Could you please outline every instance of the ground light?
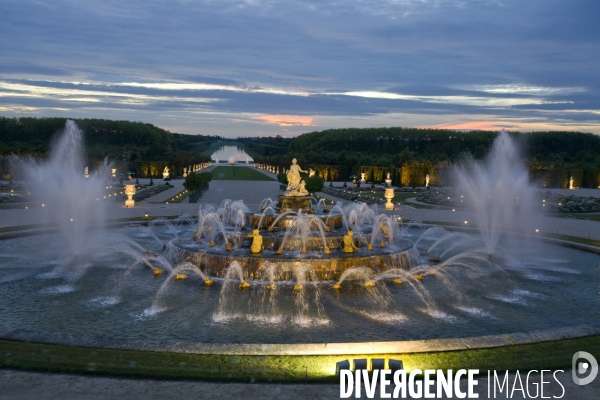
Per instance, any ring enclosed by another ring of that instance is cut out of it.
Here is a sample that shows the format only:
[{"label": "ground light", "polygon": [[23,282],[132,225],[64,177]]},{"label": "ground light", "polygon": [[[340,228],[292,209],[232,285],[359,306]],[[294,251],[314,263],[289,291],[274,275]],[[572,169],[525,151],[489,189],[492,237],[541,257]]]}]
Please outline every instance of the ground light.
[{"label": "ground light", "polygon": [[[368,359],[373,367],[374,360],[387,359],[389,368],[405,369],[407,374],[416,369],[454,369],[480,369],[480,377],[486,376],[488,370],[499,370],[563,369],[570,368],[573,354],[583,347],[594,353],[600,352],[600,341],[596,335],[590,337],[533,344],[513,345],[503,347],[444,352],[389,354],[371,354],[307,356],[300,355],[258,356],[176,353],[69,346],[24,342],[0,339],[0,366],[4,367],[45,372],[58,372],[143,378],[182,379],[198,379],[214,381],[228,381],[247,382],[251,381],[300,383],[313,382],[323,382],[340,383],[336,375],[337,363],[346,361],[349,368],[351,359]],[[394,367],[391,360],[403,363]],[[183,364],[185,368],[172,368]]]}]

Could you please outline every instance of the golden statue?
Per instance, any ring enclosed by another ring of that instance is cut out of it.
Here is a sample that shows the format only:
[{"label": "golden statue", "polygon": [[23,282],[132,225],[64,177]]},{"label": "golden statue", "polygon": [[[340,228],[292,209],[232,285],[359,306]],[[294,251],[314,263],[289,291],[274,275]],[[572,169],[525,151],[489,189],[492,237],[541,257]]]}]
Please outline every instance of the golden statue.
[{"label": "golden statue", "polygon": [[301,183],[301,177],[300,173],[303,172],[305,173],[309,171],[303,171],[298,164],[296,158],[294,158],[287,174],[287,178],[288,182],[287,191],[290,192],[298,191]]},{"label": "golden statue", "polygon": [[381,222],[379,223],[379,227],[382,233],[385,238],[385,239],[389,239],[389,228]]},{"label": "golden statue", "polygon": [[346,253],[351,253],[355,252],[358,248],[354,243],[353,237],[353,233],[352,231],[348,231],[346,235],[343,236],[343,245],[344,243],[343,252]]},{"label": "golden statue", "polygon": [[246,237],[253,238],[253,240],[251,246],[251,253],[257,254],[261,252],[263,244],[263,238],[260,234],[258,229],[254,229],[252,233]]}]

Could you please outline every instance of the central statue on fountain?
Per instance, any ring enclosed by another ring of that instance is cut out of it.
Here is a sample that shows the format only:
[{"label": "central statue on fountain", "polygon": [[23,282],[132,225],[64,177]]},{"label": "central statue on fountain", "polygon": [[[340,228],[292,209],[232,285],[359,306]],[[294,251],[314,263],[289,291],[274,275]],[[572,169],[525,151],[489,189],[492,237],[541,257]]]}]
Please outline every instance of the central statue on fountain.
[{"label": "central statue on fountain", "polygon": [[296,157],[294,158],[287,174],[287,178],[288,182],[287,191],[285,192],[285,196],[305,196],[309,194],[305,187],[305,181],[301,179],[301,172],[307,173],[309,171],[304,171],[297,163]]},{"label": "central statue on fountain", "polygon": [[306,189],[306,182],[301,177],[300,173],[308,173],[308,171],[302,170],[298,164],[296,158],[294,158],[287,174],[288,185],[285,192],[282,196],[278,196],[280,211],[289,211],[287,210],[295,211],[302,210],[306,212],[310,210],[312,197]]}]

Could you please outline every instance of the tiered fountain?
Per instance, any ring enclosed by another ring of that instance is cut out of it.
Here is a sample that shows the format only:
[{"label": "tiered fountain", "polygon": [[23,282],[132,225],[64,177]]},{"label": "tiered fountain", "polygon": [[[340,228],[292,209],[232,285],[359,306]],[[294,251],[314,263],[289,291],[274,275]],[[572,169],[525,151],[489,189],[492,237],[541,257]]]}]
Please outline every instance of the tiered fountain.
[{"label": "tiered fountain", "polygon": [[[323,200],[313,207],[313,198],[306,190],[300,175],[301,169],[294,159],[289,171],[287,191],[275,202],[270,199],[263,200],[259,211],[251,212],[242,201],[225,200],[218,209],[208,207],[201,209],[193,238],[178,238],[169,242],[167,255],[178,262],[185,261],[196,265],[205,275],[213,277],[226,277],[228,267],[235,261],[241,268],[241,280],[268,280],[274,285],[274,281],[290,281],[294,279],[294,271],[299,268],[309,268],[318,281],[339,280],[348,269],[368,266],[375,274],[391,269],[409,270],[418,257],[411,242],[400,237],[397,219],[386,215],[378,215],[376,208],[370,208],[365,204],[353,204],[343,209],[339,204],[329,208]],[[267,269],[267,264],[276,267]]]}]

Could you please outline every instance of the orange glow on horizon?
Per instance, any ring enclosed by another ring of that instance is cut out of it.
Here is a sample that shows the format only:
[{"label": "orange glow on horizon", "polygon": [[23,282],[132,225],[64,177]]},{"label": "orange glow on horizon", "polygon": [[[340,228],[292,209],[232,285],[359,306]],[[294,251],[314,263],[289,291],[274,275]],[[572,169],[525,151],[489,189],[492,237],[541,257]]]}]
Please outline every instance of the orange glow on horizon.
[{"label": "orange glow on horizon", "polygon": [[257,117],[257,119],[264,121],[270,124],[274,124],[282,127],[299,126],[311,126],[313,122],[313,118],[311,117],[300,116],[284,115],[267,115],[263,116]]},{"label": "orange glow on horizon", "polygon": [[424,128],[441,129],[464,130],[490,130],[495,131],[503,129],[516,129],[519,125],[508,124],[505,122],[481,121],[471,121],[469,122],[452,122],[433,125],[429,126],[425,126]]}]

